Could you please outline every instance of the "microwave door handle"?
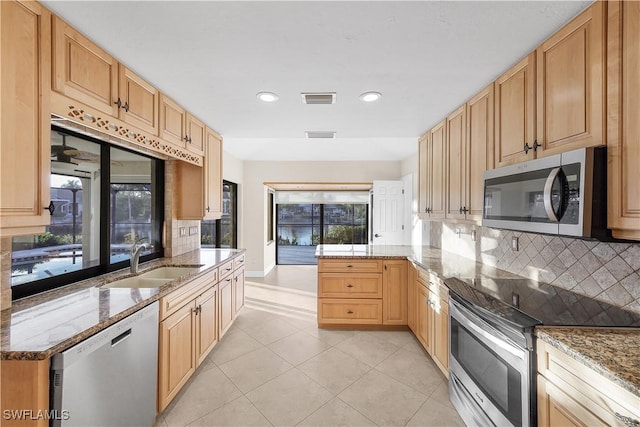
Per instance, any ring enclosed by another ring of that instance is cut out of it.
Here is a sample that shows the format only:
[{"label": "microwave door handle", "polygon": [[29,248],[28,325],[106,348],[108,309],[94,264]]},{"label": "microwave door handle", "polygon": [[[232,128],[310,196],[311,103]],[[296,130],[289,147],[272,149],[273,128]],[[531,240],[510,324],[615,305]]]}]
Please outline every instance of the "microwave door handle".
[{"label": "microwave door handle", "polygon": [[544,205],[545,210],[549,219],[554,222],[558,222],[559,220],[558,214],[556,212],[553,207],[552,200],[552,193],[553,185],[556,180],[561,172],[561,168],[558,167],[551,170],[545,182],[543,195]]}]

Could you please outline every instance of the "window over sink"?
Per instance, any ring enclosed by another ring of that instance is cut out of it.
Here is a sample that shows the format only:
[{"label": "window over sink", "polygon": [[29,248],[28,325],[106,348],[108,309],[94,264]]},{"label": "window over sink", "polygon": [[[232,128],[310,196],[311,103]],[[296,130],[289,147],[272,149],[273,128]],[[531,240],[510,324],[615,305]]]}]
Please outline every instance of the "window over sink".
[{"label": "window over sink", "polygon": [[12,299],[17,299],[128,266],[130,257],[129,250],[134,242],[143,239],[153,246],[142,254],[141,261],[164,256],[161,240],[164,208],[164,161],[114,146],[92,137],[54,126],[52,130],[51,153],[51,199],[52,205],[51,222],[43,234],[14,237],[12,241],[11,266]]}]

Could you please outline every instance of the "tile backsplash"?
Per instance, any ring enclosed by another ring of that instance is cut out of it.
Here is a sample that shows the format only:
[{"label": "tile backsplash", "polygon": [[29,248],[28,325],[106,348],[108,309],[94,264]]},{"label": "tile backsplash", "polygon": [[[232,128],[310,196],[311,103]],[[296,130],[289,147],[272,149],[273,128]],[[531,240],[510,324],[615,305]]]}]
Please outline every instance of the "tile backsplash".
[{"label": "tile backsplash", "polygon": [[[525,277],[547,283],[579,294],[586,295],[635,312],[640,312],[640,243],[610,243],[572,238],[496,229],[465,224],[454,224],[431,221],[423,221],[423,244],[438,247],[449,252]],[[513,238],[517,238],[518,251],[512,248]],[[475,241],[471,234],[475,230]]]}]

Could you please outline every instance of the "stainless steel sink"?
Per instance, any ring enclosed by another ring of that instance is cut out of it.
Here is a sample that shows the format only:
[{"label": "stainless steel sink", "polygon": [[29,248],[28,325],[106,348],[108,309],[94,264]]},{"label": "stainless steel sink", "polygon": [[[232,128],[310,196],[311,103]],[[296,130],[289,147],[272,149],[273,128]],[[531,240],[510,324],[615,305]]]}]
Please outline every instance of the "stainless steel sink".
[{"label": "stainless steel sink", "polygon": [[148,278],[140,276],[133,276],[108,283],[103,287],[110,288],[154,288],[159,287],[166,283],[174,280],[170,278]]},{"label": "stainless steel sink", "polygon": [[171,280],[186,276],[199,271],[201,267],[172,267],[162,267],[158,268],[142,273],[137,277],[153,279],[159,278],[164,279],[171,279]]}]

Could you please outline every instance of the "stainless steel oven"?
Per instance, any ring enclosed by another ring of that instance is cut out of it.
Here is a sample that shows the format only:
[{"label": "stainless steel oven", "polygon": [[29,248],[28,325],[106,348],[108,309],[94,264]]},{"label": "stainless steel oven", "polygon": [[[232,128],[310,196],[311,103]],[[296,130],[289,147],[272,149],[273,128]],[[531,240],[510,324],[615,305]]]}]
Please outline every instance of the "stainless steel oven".
[{"label": "stainless steel oven", "polygon": [[466,301],[452,292],[450,298],[450,382],[449,386],[450,400],[468,426],[536,426],[536,413],[533,346],[533,324],[538,322],[523,315],[524,322],[518,322],[497,316]]}]

